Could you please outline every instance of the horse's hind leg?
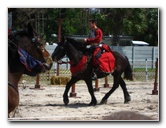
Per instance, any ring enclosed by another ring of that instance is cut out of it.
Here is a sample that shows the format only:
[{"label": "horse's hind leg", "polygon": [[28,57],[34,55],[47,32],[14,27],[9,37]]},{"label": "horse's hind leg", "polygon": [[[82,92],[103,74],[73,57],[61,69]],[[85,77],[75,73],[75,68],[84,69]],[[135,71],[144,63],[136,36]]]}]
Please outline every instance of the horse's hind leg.
[{"label": "horse's hind leg", "polygon": [[124,99],[125,99],[124,103],[128,103],[131,99],[126,87],[126,85],[123,79],[122,78],[121,76],[119,83],[120,81],[120,85],[123,91],[124,95]]},{"label": "horse's hind leg", "polygon": [[116,76],[116,79],[114,75],[114,82],[113,86],[109,92],[105,94],[105,95],[102,99],[100,103],[101,104],[103,104],[107,102],[107,100],[112,93],[119,87],[119,80]]},{"label": "horse's hind leg", "polygon": [[68,83],[67,82],[66,86],[63,96],[63,101],[65,105],[68,105],[69,101],[68,96],[68,94],[70,87],[78,81],[78,79],[77,79],[73,77],[72,77]]}]

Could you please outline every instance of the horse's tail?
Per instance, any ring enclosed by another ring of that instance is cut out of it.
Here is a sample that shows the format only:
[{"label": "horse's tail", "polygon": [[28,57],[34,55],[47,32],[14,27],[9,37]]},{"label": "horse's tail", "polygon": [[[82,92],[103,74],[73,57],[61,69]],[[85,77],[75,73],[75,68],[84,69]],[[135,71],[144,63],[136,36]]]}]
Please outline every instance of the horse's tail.
[{"label": "horse's tail", "polygon": [[127,66],[124,72],[124,79],[131,80],[132,82],[133,78],[133,72],[131,66],[127,57],[125,55],[127,62]]}]

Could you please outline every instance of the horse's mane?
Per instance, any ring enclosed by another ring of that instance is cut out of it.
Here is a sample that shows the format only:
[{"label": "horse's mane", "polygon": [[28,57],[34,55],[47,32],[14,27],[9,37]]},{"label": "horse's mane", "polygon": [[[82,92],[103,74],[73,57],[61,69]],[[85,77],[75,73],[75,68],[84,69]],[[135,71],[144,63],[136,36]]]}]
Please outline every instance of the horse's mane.
[{"label": "horse's mane", "polygon": [[8,36],[11,38],[13,38],[17,36],[21,36],[19,37],[25,36],[30,38],[35,37],[33,36],[38,34],[34,31],[31,33],[29,33],[27,29],[19,29],[21,30],[14,31]]},{"label": "horse's mane", "polygon": [[78,41],[72,38],[67,38],[67,42],[68,40],[76,49],[80,51],[84,51],[86,48],[86,44],[84,42]]}]

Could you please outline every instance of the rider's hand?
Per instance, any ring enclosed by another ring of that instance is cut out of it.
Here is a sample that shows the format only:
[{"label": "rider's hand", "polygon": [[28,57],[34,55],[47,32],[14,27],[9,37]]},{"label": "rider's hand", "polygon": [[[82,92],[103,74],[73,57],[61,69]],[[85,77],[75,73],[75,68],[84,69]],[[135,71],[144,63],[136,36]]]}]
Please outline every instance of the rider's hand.
[{"label": "rider's hand", "polygon": [[84,42],[87,42],[87,38],[86,39],[85,37]]}]

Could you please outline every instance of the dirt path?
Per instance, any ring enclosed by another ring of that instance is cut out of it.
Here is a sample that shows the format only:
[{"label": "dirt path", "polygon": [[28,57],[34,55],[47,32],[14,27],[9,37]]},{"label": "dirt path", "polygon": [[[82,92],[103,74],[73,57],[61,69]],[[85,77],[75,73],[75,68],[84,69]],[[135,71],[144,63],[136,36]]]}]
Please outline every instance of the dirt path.
[{"label": "dirt path", "polygon": [[[98,105],[94,107],[92,106],[87,106],[91,99],[87,89],[86,85],[82,84],[76,85],[76,89],[77,97],[75,98],[69,98],[70,101],[68,106],[64,106],[63,102],[63,98],[62,98],[64,90],[64,86],[57,86],[49,85],[40,87],[44,90],[29,89],[35,85],[28,85],[24,90],[21,85],[19,89],[20,93],[20,104],[18,110],[16,111],[15,118],[11,118],[10,120],[48,120],[52,121],[57,120],[84,120],[88,121],[93,120],[101,120],[105,117],[116,112],[123,111],[137,112],[151,117],[155,120],[159,120],[159,110],[158,95],[151,95],[153,87],[153,83],[145,83],[147,84],[139,83],[128,83],[127,87],[129,93],[131,97],[131,102],[128,104],[124,104],[124,99],[122,90],[120,87],[112,94],[108,100],[107,104],[102,105]],[[94,92],[98,102],[99,103],[102,98],[105,94],[111,88],[100,88],[100,92]]]}]

